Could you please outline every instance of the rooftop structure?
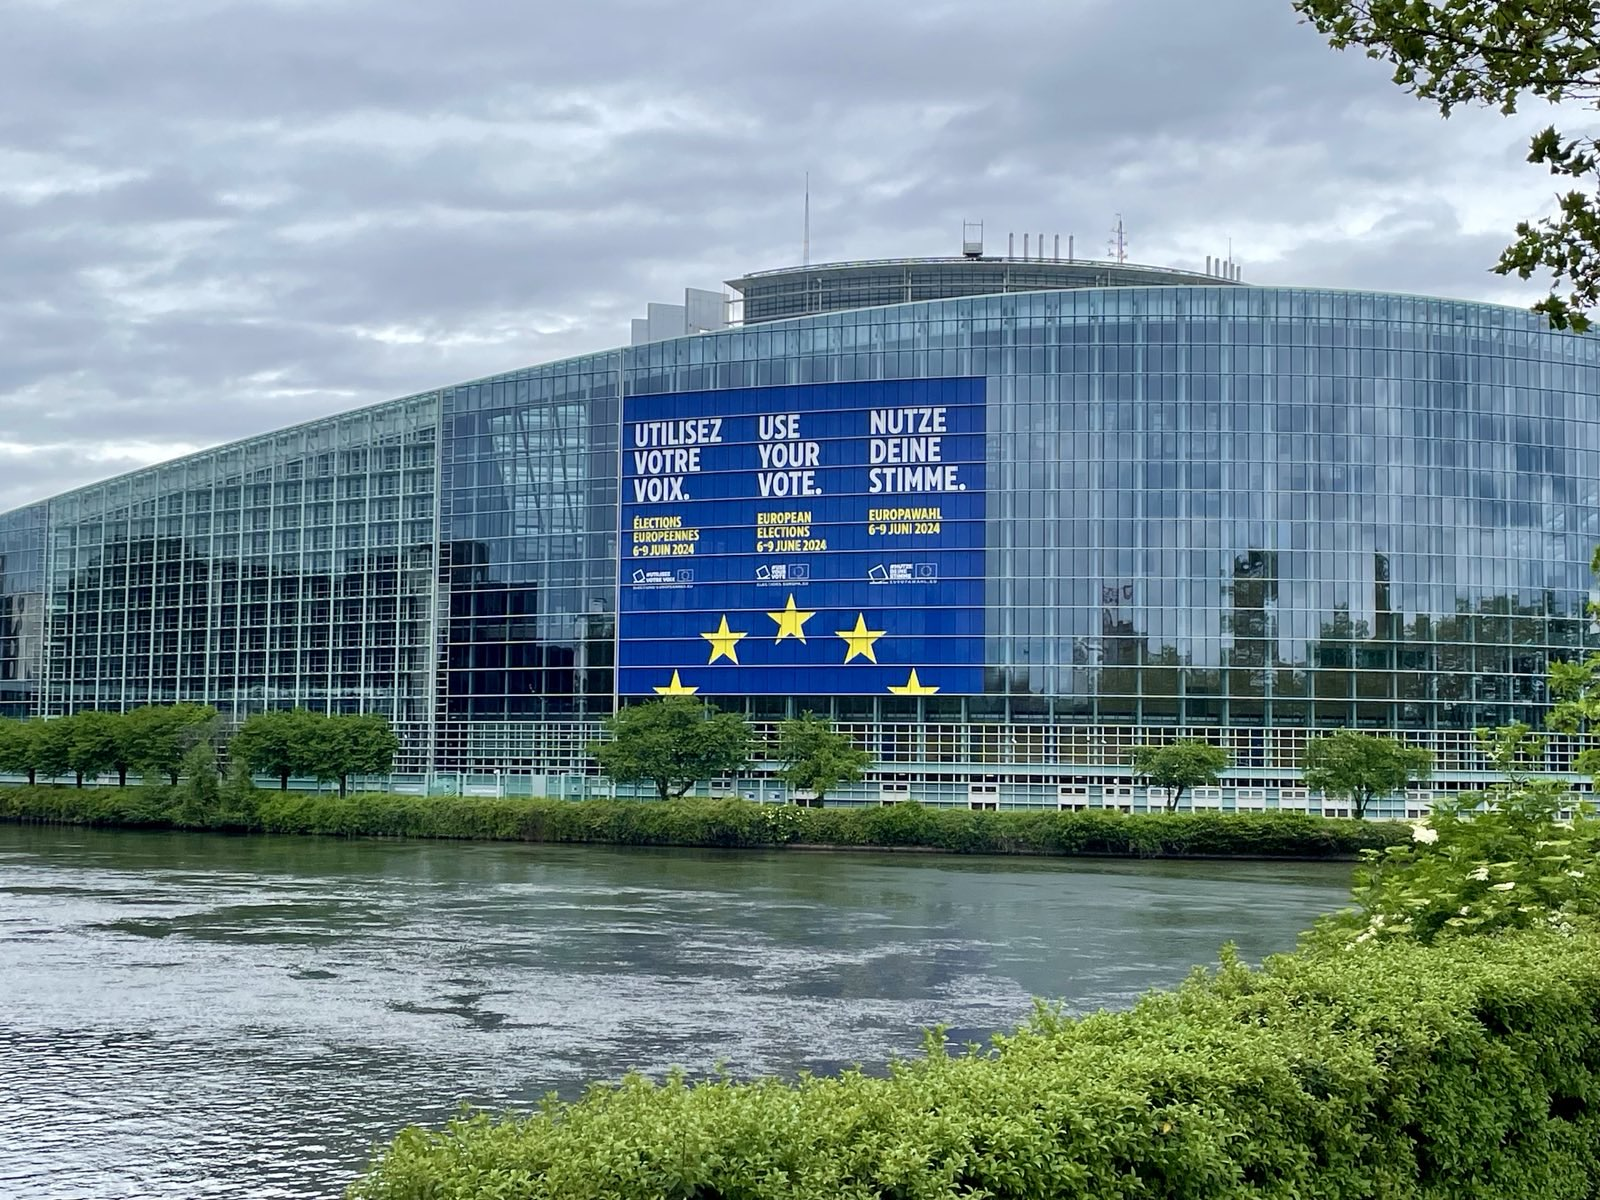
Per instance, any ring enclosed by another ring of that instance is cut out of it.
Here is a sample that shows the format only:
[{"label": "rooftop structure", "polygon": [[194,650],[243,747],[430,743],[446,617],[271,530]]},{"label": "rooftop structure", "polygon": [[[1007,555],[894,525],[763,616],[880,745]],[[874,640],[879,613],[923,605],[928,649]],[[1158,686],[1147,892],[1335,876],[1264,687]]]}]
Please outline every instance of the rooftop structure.
[{"label": "rooftop structure", "polygon": [[856,261],[792,267],[753,273],[726,282],[742,300],[742,322],[745,326],[833,311],[972,296],[1069,289],[1174,285],[1239,286],[1236,267],[1218,260],[1217,274],[1109,261],[1050,257],[1026,257],[1020,257],[934,257]]},{"label": "rooftop structure", "polygon": [[679,337],[716,331],[727,327],[727,301],[722,293],[686,287],[684,303],[680,305],[652,302],[647,305],[647,317],[633,319],[631,323],[631,345],[637,346]]}]

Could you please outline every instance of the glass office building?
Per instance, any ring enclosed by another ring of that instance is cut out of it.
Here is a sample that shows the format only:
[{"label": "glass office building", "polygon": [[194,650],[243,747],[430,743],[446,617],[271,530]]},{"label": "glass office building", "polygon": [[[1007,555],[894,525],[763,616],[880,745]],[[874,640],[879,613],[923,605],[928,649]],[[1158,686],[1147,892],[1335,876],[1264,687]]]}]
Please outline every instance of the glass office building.
[{"label": "glass office building", "polygon": [[[1306,738],[1339,727],[1395,734],[1436,752],[1435,789],[1481,785],[1475,727],[1543,719],[1547,664],[1589,646],[1590,555],[1600,538],[1600,339],[1551,332],[1524,310],[1425,298],[1212,282],[1168,286],[1080,287],[858,307],[609,351],[428,392],[187,457],[0,515],[0,713],[49,715],[192,699],[234,716],[290,706],[386,713],[402,732],[402,786],[576,795],[605,789],[583,748],[617,702],[680,690],[746,709],[761,727],[803,709],[830,714],[873,754],[876,769],[851,798],[1043,806],[1147,804],[1127,765],[1133,746],[1158,737],[1201,736],[1228,747],[1234,764],[1222,788],[1193,797],[1202,807],[1305,807],[1296,769]],[[820,474],[746,514],[735,452],[765,464],[784,429]],[[933,441],[883,437],[900,413],[923,413]],[[782,787],[760,773],[715,784],[776,800]],[[889,476],[866,464],[920,459],[961,461]],[[873,540],[903,518],[905,554],[879,553]],[[885,631],[874,661],[846,633]],[[647,437],[661,437],[668,467],[646,465]],[[750,552],[762,593],[740,592]],[[811,627],[784,631],[785,599]],[[833,551],[801,519],[832,530]],[[1571,762],[1558,738],[1550,766]]]}]

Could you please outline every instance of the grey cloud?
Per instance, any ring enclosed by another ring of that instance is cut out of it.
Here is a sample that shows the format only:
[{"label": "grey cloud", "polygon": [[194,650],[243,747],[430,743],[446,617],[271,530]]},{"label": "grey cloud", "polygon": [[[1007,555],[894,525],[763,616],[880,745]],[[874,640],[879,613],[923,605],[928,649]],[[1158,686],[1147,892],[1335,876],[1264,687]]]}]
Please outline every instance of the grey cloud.
[{"label": "grey cloud", "polygon": [[1379,290],[1462,299],[1486,298],[1504,302],[1531,303],[1542,294],[1537,281],[1524,282],[1495,275],[1490,271],[1508,238],[1497,234],[1468,234],[1448,215],[1429,208],[1393,214],[1358,241],[1321,239],[1301,243],[1291,259],[1264,264],[1251,276],[1259,282]]},{"label": "grey cloud", "polygon": [[[425,0],[328,4],[152,0],[138,6],[13,4],[0,61],[0,443],[50,450],[0,453],[0,508],[105,475],[160,447],[216,443],[354,405],[617,343],[644,302],[799,257],[801,174],[811,172],[814,258],[949,252],[966,217],[985,219],[992,248],[1009,231],[1076,233],[1079,253],[1097,253],[1116,210],[1129,218],[1136,259],[1200,259],[1223,234],[1261,248],[1253,278],[1505,297],[1506,283],[1485,273],[1504,238],[1465,233],[1451,197],[1429,200],[1447,174],[1481,197],[1523,177],[1521,124],[1472,114],[1446,124],[1392,87],[1380,65],[1329,51],[1283,1],[1000,0],[990,5],[822,0],[800,5],[611,0],[576,6],[478,0],[466,10]],[[1340,237],[1356,199],[1383,210],[1367,233]]]}]

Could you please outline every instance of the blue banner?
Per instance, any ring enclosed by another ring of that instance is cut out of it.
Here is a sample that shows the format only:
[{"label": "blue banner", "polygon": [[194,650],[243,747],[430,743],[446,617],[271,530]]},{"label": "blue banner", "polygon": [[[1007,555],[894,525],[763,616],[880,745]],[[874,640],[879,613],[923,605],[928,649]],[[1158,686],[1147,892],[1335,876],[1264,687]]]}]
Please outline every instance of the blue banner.
[{"label": "blue banner", "polygon": [[695,694],[711,696],[981,694],[984,641],[985,456],[985,382],[963,378],[760,388],[629,397],[624,401],[620,555],[619,690],[625,696]]}]

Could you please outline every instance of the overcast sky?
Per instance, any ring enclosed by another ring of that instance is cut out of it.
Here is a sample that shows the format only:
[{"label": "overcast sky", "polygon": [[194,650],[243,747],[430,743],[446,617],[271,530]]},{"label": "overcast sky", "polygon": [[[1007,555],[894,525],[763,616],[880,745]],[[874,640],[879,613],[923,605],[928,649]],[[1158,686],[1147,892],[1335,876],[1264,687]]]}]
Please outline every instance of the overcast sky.
[{"label": "overcast sky", "polygon": [[150,462],[326,413],[622,342],[647,302],[800,259],[803,173],[811,172],[813,261],[958,252],[963,219],[984,220],[990,249],[1004,251],[1006,231],[1075,234],[1079,255],[1102,254],[1117,212],[1127,222],[1131,261],[1194,267],[1232,243],[1248,281],[1386,289],[1530,303],[1539,293],[1487,273],[1515,223],[1548,207],[1552,181],[1524,163],[1527,133],[1550,115],[1438,114],[1393,88],[1382,65],[1331,50],[1279,0],[796,0],[792,1],[528,0],[4,0],[0,27],[0,510]]}]

